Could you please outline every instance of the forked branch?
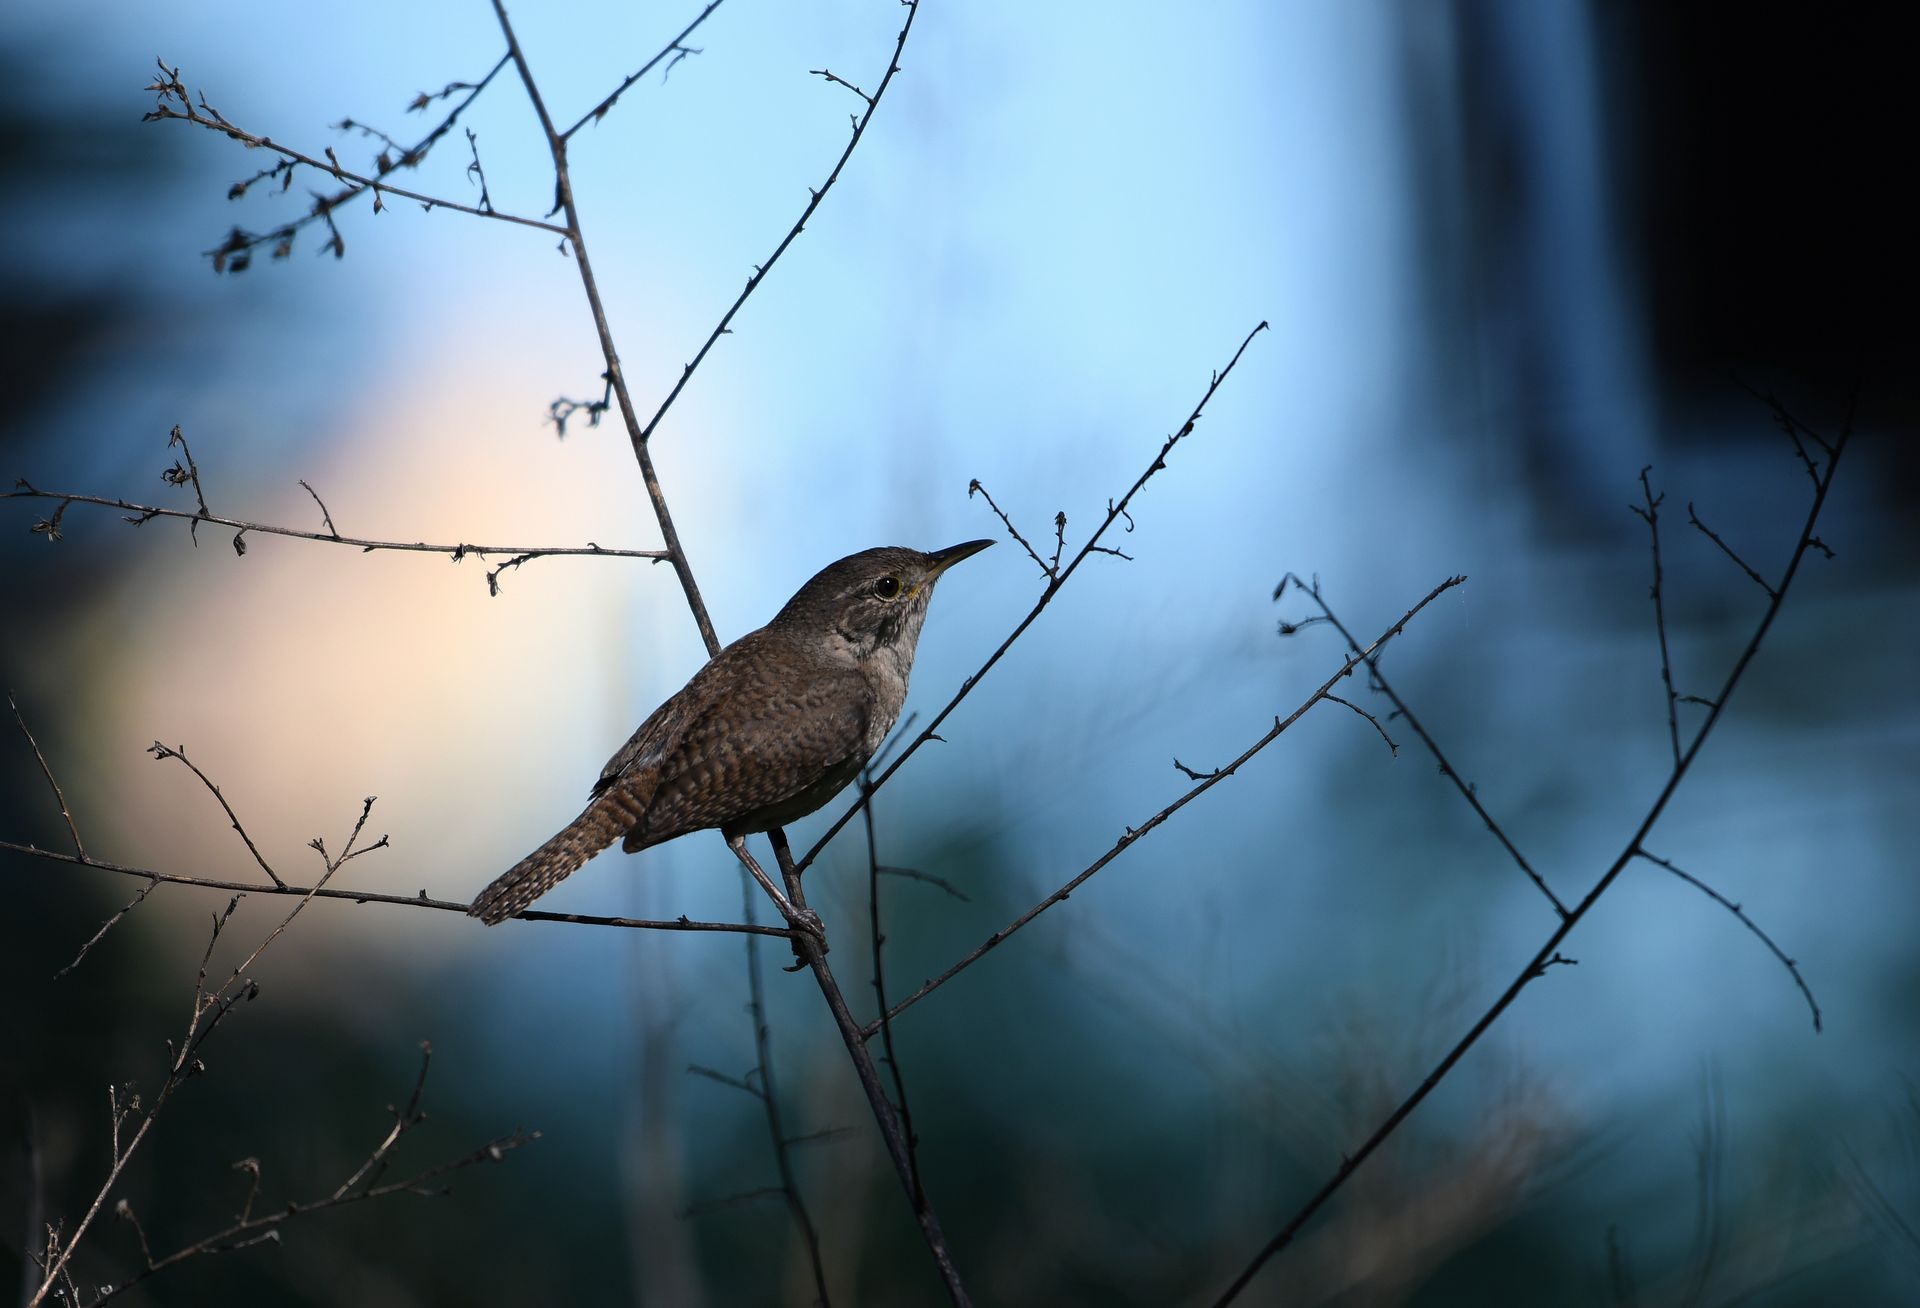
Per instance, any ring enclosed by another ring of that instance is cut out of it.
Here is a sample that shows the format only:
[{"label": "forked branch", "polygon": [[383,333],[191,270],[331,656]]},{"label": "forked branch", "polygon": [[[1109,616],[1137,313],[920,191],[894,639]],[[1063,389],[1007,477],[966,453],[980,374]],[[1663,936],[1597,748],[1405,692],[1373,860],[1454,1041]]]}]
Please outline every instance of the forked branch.
[{"label": "forked branch", "polygon": [[1815,530],[1852,431],[1851,415],[1831,445],[1815,480],[1815,489],[1803,527],[1777,585],[1762,583],[1769,600],[1752,634],[1731,667],[1721,689],[1706,708],[1704,719],[1622,850],[1501,993],[1415,1088],[1358,1147],[1344,1157],[1329,1179],[1263,1245],[1214,1303],[1220,1308],[1238,1298],[1269,1260],[1292,1243],[1300,1231],[1410,1116],[1532,982],[1548,974],[1568,936],[1643,849],[1644,842],[1678,790],[1726,710],[1732,694],[1762,646],[1809,551],[1821,548]]},{"label": "forked branch", "polygon": [[[1117,502],[1109,501],[1107,515],[1065,566],[1053,571],[1038,600],[986,660],[961,686],[925,727],[832,824],[797,863],[802,870],[811,865],[828,843],[869,803],[872,797],[923,745],[936,738],[940,726],[1036,620],[1090,554],[1116,552],[1099,544],[1113,524],[1124,519],[1132,529],[1127,507],[1150,479],[1166,467],[1166,459],[1176,446],[1193,433],[1209,402],[1233,371],[1253,339],[1269,325],[1263,320],[1245,337],[1224,369],[1214,373],[1209,385],[1182,425],[1164,440],[1156,456]],[[1037,552],[1028,544],[1026,551],[1038,561]]]},{"label": "forked branch", "polygon": [[[1058,888],[933,979],[893,1006],[885,1015],[886,1021],[894,1018],[979,961],[1052,906],[1064,901],[1081,885],[1182,808],[1234,774],[1321,701],[1332,699],[1332,689],[1378,651],[1438,596],[1466,580],[1458,575],[1439,583],[1369,645],[1350,656],[1337,671],[1285,718],[1276,717],[1272,727],[1230,763],[1202,776],[1196,784],[1136,827],[1130,826],[1108,850]],[[883,1021],[875,1021],[861,1030],[866,1040],[882,1029]]]}]

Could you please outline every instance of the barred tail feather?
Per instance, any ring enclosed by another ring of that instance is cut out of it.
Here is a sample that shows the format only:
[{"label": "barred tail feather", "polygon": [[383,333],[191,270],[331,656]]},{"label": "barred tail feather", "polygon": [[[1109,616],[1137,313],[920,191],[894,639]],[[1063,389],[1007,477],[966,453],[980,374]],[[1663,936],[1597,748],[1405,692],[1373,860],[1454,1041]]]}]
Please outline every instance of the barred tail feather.
[{"label": "barred tail feather", "polygon": [[516,915],[612,843],[632,824],[632,819],[604,797],[590,805],[574,821],[484,889],[467,911],[490,926]]}]

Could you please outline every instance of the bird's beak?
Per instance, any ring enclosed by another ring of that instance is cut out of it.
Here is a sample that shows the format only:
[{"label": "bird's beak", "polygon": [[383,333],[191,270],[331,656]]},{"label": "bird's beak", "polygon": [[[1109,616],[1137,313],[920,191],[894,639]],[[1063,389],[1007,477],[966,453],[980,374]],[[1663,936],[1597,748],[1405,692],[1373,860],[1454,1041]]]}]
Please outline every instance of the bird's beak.
[{"label": "bird's beak", "polygon": [[995,543],[992,539],[977,539],[928,553],[929,566],[925,581],[930,583],[952,565],[982,551]]}]

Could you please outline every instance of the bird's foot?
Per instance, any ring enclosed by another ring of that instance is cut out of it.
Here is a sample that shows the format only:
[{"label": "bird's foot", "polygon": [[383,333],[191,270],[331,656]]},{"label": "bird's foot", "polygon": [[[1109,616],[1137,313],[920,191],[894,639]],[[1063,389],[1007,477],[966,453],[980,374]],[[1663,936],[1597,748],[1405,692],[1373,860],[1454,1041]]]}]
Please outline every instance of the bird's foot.
[{"label": "bird's foot", "polygon": [[[820,953],[827,953],[828,947],[824,923],[818,914],[809,908],[796,907],[789,903],[781,905],[789,926],[797,933],[803,933],[815,942]],[[793,971],[804,965],[805,960],[800,955],[798,934],[795,943],[797,961]]]}]

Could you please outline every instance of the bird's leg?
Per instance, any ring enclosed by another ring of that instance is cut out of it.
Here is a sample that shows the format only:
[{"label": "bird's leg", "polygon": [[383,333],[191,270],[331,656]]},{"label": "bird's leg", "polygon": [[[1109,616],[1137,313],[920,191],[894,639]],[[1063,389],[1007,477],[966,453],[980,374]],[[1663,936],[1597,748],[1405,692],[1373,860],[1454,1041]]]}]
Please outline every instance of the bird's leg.
[{"label": "bird's leg", "polygon": [[[773,827],[766,833],[785,882],[788,901],[801,912],[817,917],[807,906],[800,871],[796,864],[782,827]],[[799,940],[795,938],[794,945],[795,962],[786,971],[797,971],[807,966],[809,959],[802,949]],[[816,933],[822,956],[826,952],[827,946],[823,935]]]},{"label": "bird's leg", "polygon": [[746,868],[768,894],[791,927],[815,937],[824,953],[826,948],[824,924],[817,914],[801,903],[797,904],[787,898],[748,851],[742,834],[726,835],[728,845]]},{"label": "bird's leg", "polygon": [[792,902],[804,907],[806,902],[801,879],[802,870],[796,864],[783,828],[775,827],[766,832],[787,888],[788,895]]}]

